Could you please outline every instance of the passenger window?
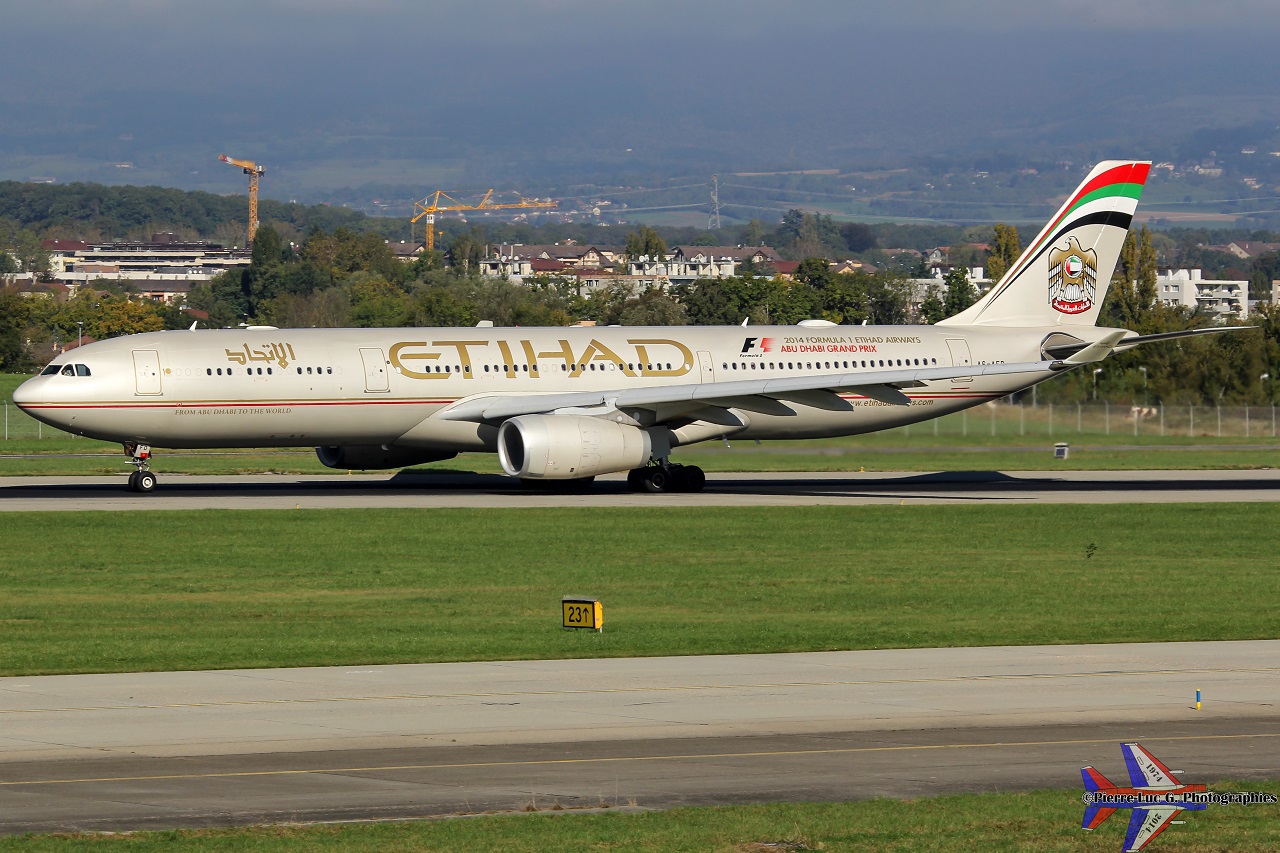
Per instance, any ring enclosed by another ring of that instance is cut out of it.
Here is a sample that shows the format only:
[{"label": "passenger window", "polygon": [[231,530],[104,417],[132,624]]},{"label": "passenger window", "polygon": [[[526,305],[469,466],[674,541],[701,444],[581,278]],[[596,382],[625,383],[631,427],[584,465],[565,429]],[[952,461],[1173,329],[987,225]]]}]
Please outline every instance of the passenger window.
[{"label": "passenger window", "polygon": [[272,368],[268,367],[266,372],[267,372],[268,375],[272,375]]},{"label": "passenger window", "polygon": [[83,364],[75,364],[75,371],[77,376],[90,376],[91,374],[89,367]]},{"label": "passenger window", "polygon": [[208,368],[206,372],[208,376],[212,376],[213,374],[213,370],[212,368]]},{"label": "passenger window", "polygon": [[330,368],[326,368],[326,372],[331,375],[333,371],[331,367]]}]

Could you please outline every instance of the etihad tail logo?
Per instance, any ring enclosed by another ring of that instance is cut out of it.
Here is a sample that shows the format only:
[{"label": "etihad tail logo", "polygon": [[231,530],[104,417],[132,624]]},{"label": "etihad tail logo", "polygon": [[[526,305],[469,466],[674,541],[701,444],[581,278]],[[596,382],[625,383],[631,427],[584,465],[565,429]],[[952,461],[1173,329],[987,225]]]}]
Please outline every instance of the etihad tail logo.
[{"label": "etihad tail logo", "polygon": [[739,354],[743,355],[765,353],[776,351],[776,339],[772,338],[763,338],[747,337]]},{"label": "etihad tail logo", "polygon": [[1048,280],[1050,305],[1059,312],[1070,315],[1082,314],[1093,307],[1096,296],[1097,256],[1096,251],[1083,249],[1075,237],[1069,237],[1066,249],[1053,248],[1048,255],[1049,273]]}]

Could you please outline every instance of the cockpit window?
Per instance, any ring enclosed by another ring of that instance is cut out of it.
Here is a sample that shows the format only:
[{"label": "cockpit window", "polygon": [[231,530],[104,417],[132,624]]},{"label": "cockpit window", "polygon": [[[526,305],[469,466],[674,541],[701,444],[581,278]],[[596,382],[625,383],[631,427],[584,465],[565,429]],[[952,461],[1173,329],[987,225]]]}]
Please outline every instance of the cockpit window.
[{"label": "cockpit window", "polygon": [[42,371],[41,375],[53,375],[59,373],[62,368],[62,364],[50,364]]},{"label": "cockpit window", "polygon": [[63,367],[61,373],[65,376],[75,376],[75,371],[73,364],[68,364]]},{"label": "cockpit window", "polygon": [[75,372],[77,376],[90,376],[91,374],[89,367],[83,364],[75,364]]}]

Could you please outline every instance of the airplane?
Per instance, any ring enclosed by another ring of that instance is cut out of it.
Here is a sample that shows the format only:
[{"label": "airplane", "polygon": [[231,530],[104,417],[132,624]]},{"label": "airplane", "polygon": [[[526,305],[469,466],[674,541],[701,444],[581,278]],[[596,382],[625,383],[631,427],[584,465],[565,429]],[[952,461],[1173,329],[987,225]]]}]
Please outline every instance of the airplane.
[{"label": "airplane", "polygon": [[1100,803],[1096,800],[1086,805],[1082,826],[1086,830],[1093,831],[1118,809],[1131,809],[1131,816],[1123,848],[1124,852],[1139,851],[1171,824],[1182,822],[1174,820],[1184,810],[1206,810],[1207,802],[1186,802],[1183,795],[1207,792],[1204,784],[1181,784],[1174,774],[1183,771],[1171,771],[1138,743],[1123,743],[1122,748],[1131,783],[1131,787],[1118,787],[1090,765],[1081,770],[1086,792],[1111,798]]},{"label": "airplane", "polygon": [[496,452],[505,473],[532,484],[586,484],[599,474],[624,472],[636,492],[697,492],[706,484],[701,468],[671,462],[672,449],[713,439],[801,439],[859,434],[925,421],[1004,397],[1066,371],[1147,342],[1225,330],[1221,327],[1144,336],[1095,325],[1150,166],[1148,161],[1105,161],[1094,168],[997,284],[971,307],[935,325],[848,326],[810,319],[793,326],[516,328],[279,329],[271,326],[155,332],[97,341],[60,356],[15,391],[13,399],[27,414],[69,433],[121,443],[134,468],[128,486],[143,494],[156,488],[150,448],[311,447],[327,467],[349,470],[401,468],[446,459],[466,451]]}]

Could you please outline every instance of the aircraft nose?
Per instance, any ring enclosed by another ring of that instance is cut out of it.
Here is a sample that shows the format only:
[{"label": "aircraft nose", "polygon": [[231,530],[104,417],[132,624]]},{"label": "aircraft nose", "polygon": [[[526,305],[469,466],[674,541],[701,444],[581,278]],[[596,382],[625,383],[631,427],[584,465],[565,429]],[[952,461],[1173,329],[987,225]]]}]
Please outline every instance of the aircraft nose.
[{"label": "aircraft nose", "polygon": [[37,403],[41,401],[41,396],[38,391],[40,377],[34,377],[27,380],[15,389],[12,395],[12,399],[15,404],[20,407]]}]

